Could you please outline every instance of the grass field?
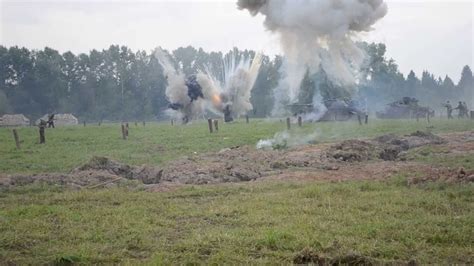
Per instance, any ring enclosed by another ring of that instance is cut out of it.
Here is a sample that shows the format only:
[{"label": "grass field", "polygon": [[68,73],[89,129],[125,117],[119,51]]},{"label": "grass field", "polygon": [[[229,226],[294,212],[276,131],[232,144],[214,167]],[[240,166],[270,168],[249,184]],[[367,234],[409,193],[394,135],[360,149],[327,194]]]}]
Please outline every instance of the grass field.
[{"label": "grass field", "polygon": [[[168,192],[149,192],[133,186],[104,189],[70,190],[58,187],[33,185],[0,191],[0,264],[100,264],[104,263],[141,264],[241,264],[247,263],[286,264],[316,257],[344,261],[351,257],[361,262],[383,263],[390,262],[398,264],[412,261],[424,264],[474,264],[474,184],[428,183],[408,186],[407,174],[399,174],[383,180],[375,181],[324,182],[320,181],[262,181],[246,183],[198,186],[184,186]],[[104,155],[130,164],[162,164],[181,156],[217,150],[238,145],[254,145],[259,139],[269,138],[286,127],[284,123],[255,120],[249,125],[242,122],[221,126],[219,134],[208,134],[206,123],[196,123],[186,127],[161,124],[149,124],[145,127],[131,125],[129,140],[121,140],[119,125],[65,127],[47,131],[47,145],[37,145],[37,128],[21,128],[22,150],[16,151],[10,129],[0,128],[0,173],[31,173],[68,171],[86,161],[94,155]],[[395,120],[391,121],[373,121],[367,126],[360,126],[356,123],[319,123],[292,130],[295,135],[312,132],[318,133],[317,141],[324,142],[352,138],[372,137],[388,133],[404,134],[429,128],[435,133],[474,130],[474,121],[450,121],[436,120],[431,123]],[[469,155],[459,155],[462,160],[443,160],[424,151],[427,155],[414,156],[414,160],[434,165],[473,168],[473,158]]]},{"label": "grass field", "polygon": [[[250,124],[240,121],[233,124],[221,125],[218,133],[210,135],[206,123],[199,122],[186,126],[172,126],[168,124],[149,123],[144,127],[140,125],[136,127],[131,123],[129,139],[125,141],[121,139],[120,124],[98,125],[63,127],[46,130],[46,145],[38,145],[38,128],[19,128],[20,139],[23,141],[21,150],[16,150],[11,129],[5,128],[0,128],[0,173],[24,173],[63,172],[68,171],[86,162],[93,156],[107,156],[125,163],[138,165],[145,164],[158,165],[182,156],[212,151],[218,151],[223,148],[241,145],[255,145],[260,139],[271,138],[275,133],[286,129],[286,124],[278,121],[253,120]],[[373,137],[388,133],[403,134],[411,133],[417,130],[426,130],[429,126],[434,133],[474,130],[474,120],[434,120],[430,125],[425,121],[417,122],[413,120],[374,120],[367,126],[360,126],[355,122],[305,124],[302,130],[293,125],[292,131],[296,136],[314,132],[318,135],[315,141],[324,142],[352,138]]]}]

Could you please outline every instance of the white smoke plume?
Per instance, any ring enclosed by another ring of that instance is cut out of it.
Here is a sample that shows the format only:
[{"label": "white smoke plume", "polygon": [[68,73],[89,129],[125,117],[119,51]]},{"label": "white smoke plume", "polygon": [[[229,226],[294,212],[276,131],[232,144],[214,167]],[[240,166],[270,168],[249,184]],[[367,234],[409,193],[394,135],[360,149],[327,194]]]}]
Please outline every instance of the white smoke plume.
[{"label": "white smoke plume", "polygon": [[224,73],[224,78],[222,82],[209,71],[201,71],[191,77],[187,77],[178,69],[176,69],[170,61],[168,56],[162,49],[157,49],[155,55],[162,66],[168,82],[166,90],[166,96],[170,104],[169,114],[186,122],[203,115],[206,110],[223,115],[226,119],[226,121],[230,121],[234,118],[243,115],[254,108],[250,102],[251,92],[257,78],[262,61],[262,54],[257,54],[253,59],[247,58],[237,61],[232,54],[230,61],[223,61]]},{"label": "white smoke plume", "polygon": [[278,34],[286,61],[283,66],[285,75],[275,93],[276,107],[289,103],[294,103],[297,99],[301,82],[307,70],[314,74],[321,66],[333,83],[346,87],[350,87],[356,83],[358,71],[364,59],[364,53],[355,44],[353,39],[358,33],[370,31],[375,23],[387,14],[387,6],[384,0],[238,0],[237,5],[239,9],[247,9],[253,17],[259,14],[265,16],[264,26],[272,32]]},{"label": "white smoke plume", "polygon": [[250,101],[251,95],[251,91],[256,81],[262,62],[262,54],[256,54],[254,58],[245,58],[236,63],[235,55],[228,61],[224,61],[224,77],[222,97],[224,106],[230,105],[231,107],[232,114],[237,117],[245,114],[253,109],[253,107]]},{"label": "white smoke plume", "polygon": [[192,100],[188,93],[188,88],[186,84],[186,77],[180,70],[175,68],[169,59],[169,56],[159,47],[155,52],[156,57],[163,68],[163,71],[168,83],[165,93],[168,100],[171,104],[179,105],[181,107],[174,109],[176,110],[171,109],[167,111],[168,115],[176,119],[187,122],[198,117],[204,113],[204,101],[201,99]]}]

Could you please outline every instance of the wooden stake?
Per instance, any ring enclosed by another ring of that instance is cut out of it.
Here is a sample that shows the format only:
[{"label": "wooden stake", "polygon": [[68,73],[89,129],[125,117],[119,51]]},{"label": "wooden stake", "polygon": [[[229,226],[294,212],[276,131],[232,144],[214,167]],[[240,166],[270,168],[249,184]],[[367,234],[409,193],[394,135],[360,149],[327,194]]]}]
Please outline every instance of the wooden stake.
[{"label": "wooden stake", "polygon": [[212,119],[208,119],[208,125],[210,133],[213,133],[213,126]]},{"label": "wooden stake", "polygon": [[300,116],[298,116],[298,126],[301,127],[302,127],[302,117]]},{"label": "wooden stake", "polygon": [[127,138],[126,132],[125,125],[122,124],[121,126],[122,132],[122,136],[125,141]]},{"label": "wooden stake", "polygon": [[214,127],[216,132],[220,131],[219,130],[218,124],[218,120],[214,120]]},{"label": "wooden stake", "polygon": [[40,140],[40,144],[45,144],[45,126],[40,126],[39,129]]},{"label": "wooden stake", "polygon": [[290,130],[291,128],[291,121],[289,117],[286,119],[287,127],[287,129]]},{"label": "wooden stake", "polygon": [[14,140],[15,140],[17,150],[18,149],[20,149],[20,143],[18,134],[16,129],[11,130],[13,131]]}]

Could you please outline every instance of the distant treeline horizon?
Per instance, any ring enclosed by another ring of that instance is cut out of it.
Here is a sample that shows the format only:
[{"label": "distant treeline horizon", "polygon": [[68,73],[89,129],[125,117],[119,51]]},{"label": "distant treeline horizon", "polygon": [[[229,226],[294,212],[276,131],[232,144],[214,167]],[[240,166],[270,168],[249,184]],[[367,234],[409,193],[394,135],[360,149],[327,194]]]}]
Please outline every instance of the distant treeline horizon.
[{"label": "distant treeline horizon", "polygon": [[[168,103],[165,94],[167,81],[162,68],[154,54],[144,51],[133,51],[125,46],[112,45],[106,49],[77,54],[70,52],[61,53],[49,47],[39,50],[32,50],[15,46],[8,48],[0,45],[0,115],[8,113],[23,114],[34,120],[48,113],[71,113],[83,120],[93,121],[108,120],[147,120],[164,118]],[[325,99],[338,99],[350,97],[366,101],[370,111],[380,110],[387,104],[405,97],[413,97],[419,99],[421,104],[427,105],[434,109],[441,109],[447,100],[452,102],[465,101],[472,109],[474,104],[473,74],[469,65],[460,69],[461,77],[456,84],[449,76],[437,77],[425,70],[420,78],[412,71],[405,77],[400,71],[395,61],[386,57],[386,45],[379,43],[358,43],[368,55],[359,76],[355,90],[357,95],[346,95],[347,91],[331,82],[323,70],[313,74],[307,73],[301,84],[299,104],[310,104],[317,93]],[[211,71],[216,77],[223,77],[223,59],[233,57],[237,60],[255,55],[255,51],[234,49],[226,53],[218,52],[209,52],[189,46],[167,52],[172,63],[186,75],[191,75],[203,70]],[[277,55],[273,57],[264,56],[262,66],[251,96],[254,109],[249,115],[257,117],[266,117],[270,115],[274,104],[273,92],[283,74],[280,70],[283,60],[281,56]]]}]

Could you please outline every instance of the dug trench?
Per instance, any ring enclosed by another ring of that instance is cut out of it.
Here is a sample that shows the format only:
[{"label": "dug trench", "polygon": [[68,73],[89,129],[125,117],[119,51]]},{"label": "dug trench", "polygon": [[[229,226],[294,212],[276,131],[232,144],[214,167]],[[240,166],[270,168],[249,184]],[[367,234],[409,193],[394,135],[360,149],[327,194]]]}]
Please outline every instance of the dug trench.
[{"label": "dug trench", "polygon": [[236,147],[224,149],[216,153],[189,156],[172,162],[163,167],[147,166],[133,166],[121,163],[105,157],[93,157],[89,162],[74,169],[70,173],[60,174],[13,175],[0,177],[0,189],[4,190],[9,188],[31,184],[45,184],[77,189],[92,188],[104,188],[116,186],[138,186],[153,191],[159,191],[170,187],[190,184],[195,185],[268,180],[319,180],[334,181],[372,179],[385,179],[400,173],[408,174],[408,182],[415,183],[440,180],[447,182],[474,182],[474,168],[455,168],[414,160],[411,155],[421,152],[422,147],[436,147],[445,156],[465,155],[474,157],[474,131],[449,134],[438,136],[431,133],[418,131],[405,136],[387,135],[365,140],[348,140],[337,143],[308,145],[282,150],[258,150],[249,146]]}]

